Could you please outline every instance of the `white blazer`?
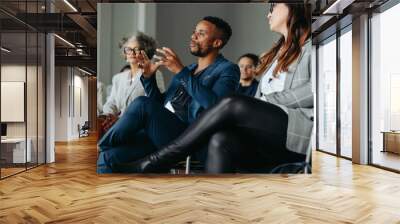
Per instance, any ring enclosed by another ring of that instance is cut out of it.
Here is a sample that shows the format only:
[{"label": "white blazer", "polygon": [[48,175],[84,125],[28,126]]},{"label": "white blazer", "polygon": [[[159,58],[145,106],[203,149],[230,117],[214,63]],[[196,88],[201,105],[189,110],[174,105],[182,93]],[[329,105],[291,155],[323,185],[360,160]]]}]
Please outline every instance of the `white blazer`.
[{"label": "white blazer", "polygon": [[[121,116],[132,101],[139,96],[144,96],[145,92],[139,77],[143,74],[141,71],[137,72],[131,79],[131,71],[126,71],[117,74],[113,76],[112,82],[112,86],[110,95],[108,97],[106,102],[103,107],[103,114],[112,114]],[[156,74],[158,82],[157,83],[160,89],[160,91],[164,91],[164,85],[161,73],[157,72]]]}]

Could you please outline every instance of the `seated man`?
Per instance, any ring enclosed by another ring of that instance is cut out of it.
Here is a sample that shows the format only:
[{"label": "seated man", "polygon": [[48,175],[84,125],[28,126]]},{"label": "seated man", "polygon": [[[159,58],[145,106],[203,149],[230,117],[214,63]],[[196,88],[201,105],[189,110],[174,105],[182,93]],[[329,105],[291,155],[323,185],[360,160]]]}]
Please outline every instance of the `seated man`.
[{"label": "seated man", "polygon": [[241,75],[240,76],[240,85],[238,91],[239,94],[241,94],[254,97],[255,93],[256,93],[259,82],[255,79],[256,73],[256,68],[258,64],[259,60],[258,56],[254,54],[249,53],[243,55],[239,58],[238,63],[240,70]]},{"label": "seated man", "polygon": [[[184,67],[175,52],[168,48],[157,49],[163,55],[158,62],[152,63],[143,50],[136,55],[143,72],[141,80],[147,96],[139,97],[130,104],[124,114],[104,136],[99,142],[100,153],[98,168],[98,173],[111,172],[116,164],[137,160],[162,147],[177,137],[199,116],[201,112],[215,104],[221,98],[236,91],[239,84],[240,72],[238,66],[225,59],[219,52],[227,44],[232,32],[229,24],[217,17],[204,17],[197,25],[191,37],[190,46],[190,53],[198,58],[197,63]],[[169,87],[163,95],[158,88],[154,75],[160,66],[164,66],[175,75],[172,80]],[[113,150],[124,152],[126,157],[114,152],[113,157],[107,157],[104,151]]]}]

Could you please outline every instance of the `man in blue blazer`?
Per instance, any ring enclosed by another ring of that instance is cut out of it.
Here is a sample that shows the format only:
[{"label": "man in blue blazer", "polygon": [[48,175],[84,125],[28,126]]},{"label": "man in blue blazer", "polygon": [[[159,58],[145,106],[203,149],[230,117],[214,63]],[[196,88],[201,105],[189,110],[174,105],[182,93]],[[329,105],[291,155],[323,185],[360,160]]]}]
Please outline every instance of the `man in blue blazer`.
[{"label": "man in blue blazer", "polygon": [[[139,97],[130,104],[124,114],[104,136],[99,142],[100,153],[98,161],[98,173],[106,173],[111,172],[116,164],[130,162],[141,158],[165,145],[180,135],[203,111],[216,103],[219,99],[236,91],[239,85],[240,73],[238,66],[224,58],[219,52],[227,43],[232,33],[230,25],[220,18],[207,16],[203,18],[197,25],[191,37],[190,46],[190,53],[198,58],[197,63],[184,67],[175,52],[169,48],[164,47],[156,50],[163,55],[158,57],[159,61],[152,63],[143,51],[135,54],[143,71],[141,79],[147,96]],[[155,73],[160,66],[164,66],[174,74],[175,74],[166,92],[162,94],[156,84]]]}]

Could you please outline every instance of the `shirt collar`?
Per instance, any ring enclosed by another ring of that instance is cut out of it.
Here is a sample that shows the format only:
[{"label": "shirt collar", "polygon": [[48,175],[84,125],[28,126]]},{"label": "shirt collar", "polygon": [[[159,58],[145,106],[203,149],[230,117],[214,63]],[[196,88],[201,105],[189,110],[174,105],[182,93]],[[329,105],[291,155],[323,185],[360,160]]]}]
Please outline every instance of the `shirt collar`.
[{"label": "shirt collar", "polygon": [[[204,71],[218,64],[223,60],[225,59],[223,55],[220,53],[219,53],[213,63],[208,66],[208,67],[204,69]],[[194,71],[197,68],[198,64],[196,63],[194,63],[190,65],[189,64],[188,68],[190,71]]]}]

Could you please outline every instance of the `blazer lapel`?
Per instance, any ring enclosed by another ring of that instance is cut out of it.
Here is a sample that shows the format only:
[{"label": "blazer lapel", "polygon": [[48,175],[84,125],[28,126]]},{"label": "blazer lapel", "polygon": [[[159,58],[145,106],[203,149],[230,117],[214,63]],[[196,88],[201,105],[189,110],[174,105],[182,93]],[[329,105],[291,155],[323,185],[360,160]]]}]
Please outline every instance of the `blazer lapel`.
[{"label": "blazer lapel", "polygon": [[302,48],[302,51],[300,55],[289,67],[289,71],[293,71],[292,73],[288,73],[285,81],[284,88],[284,89],[288,89],[291,88],[292,84],[296,74],[299,63],[304,55],[305,54],[305,50],[304,49],[310,44],[310,40],[307,40],[304,44]]},{"label": "blazer lapel", "polygon": [[296,72],[295,72],[297,68],[297,62],[293,62],[288,68],[288,72],[287,72],[285,81],[284,86],[284,88],[285,90],[290,88],[293,82],[294,77]]},{"label": "blazer lapel", "polygon": [[298,63],[302,58],[304,54],[304,50],[302,50],[302,52],[298,58],[288,67],[288,71],[286,77],[284,85],[284,89],[288,89],[291,88],[293,81],[295,78],[295,77],[299,63]]}]

